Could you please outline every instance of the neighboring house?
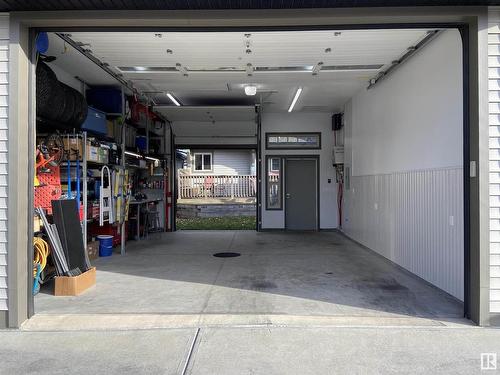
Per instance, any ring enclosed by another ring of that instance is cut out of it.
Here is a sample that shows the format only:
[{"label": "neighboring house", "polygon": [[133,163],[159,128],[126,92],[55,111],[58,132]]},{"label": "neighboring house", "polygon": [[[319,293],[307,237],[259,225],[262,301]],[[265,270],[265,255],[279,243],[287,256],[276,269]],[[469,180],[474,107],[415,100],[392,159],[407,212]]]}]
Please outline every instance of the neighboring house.
[{"label": "neighboring house", "polygon": [[255,175],[256,156],[255,151],[251,150],[189,150],[188,152],[186,169],[189,174],[198,175],[202,174],[205,175]]},{"label": "neighboring house", "polygon": [[187,162],[184,168],[178,170],[178,196],[182,199],[205,198],[244,198],[255,197],[256,193],[256,154],[254,150],[209,150],[188,150],[187,155]]}]

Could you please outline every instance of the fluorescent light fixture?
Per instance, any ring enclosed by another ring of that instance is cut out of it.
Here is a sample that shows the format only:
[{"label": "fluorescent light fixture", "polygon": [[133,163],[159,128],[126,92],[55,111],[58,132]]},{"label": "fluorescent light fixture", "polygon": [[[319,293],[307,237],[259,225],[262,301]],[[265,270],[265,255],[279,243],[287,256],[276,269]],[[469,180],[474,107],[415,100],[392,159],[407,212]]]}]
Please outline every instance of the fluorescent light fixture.
[{"label": "fluorescent light fixture", "polygon": [[288,110],[288,112],[292,112],[293,109],[302,91],[302,89],[300,86],[297,90],[293,99]]},{"label": "fluorescent light fixture", "polygon": [[145,159],[156,162],[157,162],[161,161],[159,159],[147,156],[146,155]]},{"label": "fluorescent light fixture", "polygon": [[244,87],[245,94],[248,96],[252,96],[256,95],[257,91],[257,87],[254,85],[248,85]]},{"label": "fluorescent light fixture", "polygon": [[136,153],[131,152],[129,151],[125,151],[125,154],[131,156],[138,158],[142,158],[142,156]]},{"label": "fluorescent light fixture", "polygon": [[166,94],[169,99],[177,106],[181,106],[181,105],[174,97],[171,93],[168,93]]},{"label": "fluorescent light fixture", "polygon": [[141,71],[146,71],[147,69],[146,67],[138,66],[134,68],[136,69],[134,70]]}]

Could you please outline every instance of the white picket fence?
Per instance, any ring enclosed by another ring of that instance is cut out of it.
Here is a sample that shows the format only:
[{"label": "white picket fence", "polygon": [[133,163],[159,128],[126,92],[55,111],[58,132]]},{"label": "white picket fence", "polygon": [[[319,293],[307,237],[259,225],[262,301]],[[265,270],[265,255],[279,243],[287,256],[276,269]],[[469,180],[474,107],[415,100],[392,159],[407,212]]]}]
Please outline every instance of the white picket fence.
[{"label": "white picket fence", "polygon": [[250,175],[182,175],[178,174],[178,197],[182,199],[207,198],[248,198],[256,196],[256,176]]}]

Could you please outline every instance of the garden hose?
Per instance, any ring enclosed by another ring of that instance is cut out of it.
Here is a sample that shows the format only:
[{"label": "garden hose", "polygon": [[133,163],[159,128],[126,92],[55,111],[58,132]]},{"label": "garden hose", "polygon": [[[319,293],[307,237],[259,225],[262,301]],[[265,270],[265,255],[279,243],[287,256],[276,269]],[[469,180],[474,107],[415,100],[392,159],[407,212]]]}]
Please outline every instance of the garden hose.
[{"label": "garden hose", "polygon": [[[46,267],[48,255],[50,254],[49,246],[46,241],[39,237],[34,237],[33,241],[34,247],[34,265],[33,274],[35,279],[38,273],[44,270],[45,266]],[[37,270],[37,264],[41,265],[40,266],[40,271]]]},{"label": "garden hose", "polygon": [[47,259],[50,252],[48,243],[39,237],[34,237],[33,240],[34,247],[33,274],[34,281],[33,284],[33,295],[35,295],[39,292],[40,288],[40,275],[43,270],[47,264]]}]

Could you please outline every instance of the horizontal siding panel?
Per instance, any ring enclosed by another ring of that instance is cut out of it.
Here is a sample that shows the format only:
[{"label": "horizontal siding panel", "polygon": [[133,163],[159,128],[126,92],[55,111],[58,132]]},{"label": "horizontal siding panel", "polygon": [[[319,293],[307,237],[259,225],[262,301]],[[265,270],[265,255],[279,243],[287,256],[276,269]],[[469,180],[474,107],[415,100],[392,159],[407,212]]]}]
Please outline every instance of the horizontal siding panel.
[{"label": "horizontal siding panel", "polygon": [[490,245],[490,254],[500,254],[500,242],[492,242],[491,240]]},{"label": "horizontal siding panel", "polygon": [[[489,125],[492,126],[500,126],[500,115],[496,114],[490,114],[489,117]],[[499,91],[494,91],[497,92]]]},{"label": "horizontal siding panel", "polygon": [[[499,92],[495,90],[491,90],[490,92],[489,90],[489,101],[492,102],[500,102],[500,94]],[[500,70],[500,65],[499,68]]]},{"label": "horizontal siding panel", "polygon": [[488,57],[489,67],[500,67],[500,56],[490,56]]},{"label": "horizontal siding panel", "polygon": [[[494,196],[500,195],[500,184],[494,184],[492,183],[489,185],[490,189],[490,195],[496,195]],[[1,189],[3,188],[0,188],[0,196],[2,196],[2,192]]]},{"label": "horizontal siding panel", "polygon": [[490,277],[500,278],[500,266],[491,266],[490,264]]},{"label": "horizontal siding panel", "polygon": [[[489,140],[489,145],[490,149],[499,149],[500,147],[500,138],[496,137],[490,137]],[[0,149],[1,151],[1,147]]]},{"label": "horizontal siding panel", "polygon": [[500,56],[500,45],[496,44],[489,44],[488,47],[488,55],[491,56]]},{"label": "horizontal siding panel", "polygon": [[500,67],[493,67],[488,69],[488,78],[491,79],[500,79]]},{"label": "horizontal siding panel", "polygon": [[500,149],[490,149],[489,154],[489,160],[500,160]]},{"label": "horizontal siding panel", "polygon": [[492,289],[490,291],[490,300],[493,301],[500,301],[500,290]]},{"label": "horizontal siding panel", "polygon": [[497,301],[490,303],[490,311],[494,313],[500,313],[500,302],[495,302]]},{"label": "horizontal siding panel", "polygon": [[493,208],[495,207],[491,208],[490,206],[490,218],[500,218],[500,208]]},{"label": "horizontal siding panel", "polygon": [[490,242],[500,242],[500,232],[495,230],[490,230]]},{"label": "horizontal siding panel", "polygon": [[489,113],[492,114],[499,114],[500,112],[500,103],[496,102],[490,102],[489,105]]},{"label": "horizontal siding panel", "polygon": [[490,265],[493,266],[500,266],[500,254],[490,254]]},{"label": "horizontal siding panel", "polygon": [[[500,207],[500,197],[498,196],[490,196],[490,207]],[[0,201],[1,203],[1,199],[0,197]]]},{"label": "horizontal siding panel", "polygon": [[500,173],[491,173],[489,174],[490,180],[490,184],[493,184],[500,183]]},{"label": "horizontal siding panel", "polygon": [[9,113],[9,25],[9,18],[8,14],[0,14],[0,310],[8,310],[8,293],[7,274],[8,258],[7,233],[8,227],[7,223],[8,185],[8,129],[9,123],[8,119]]}]

